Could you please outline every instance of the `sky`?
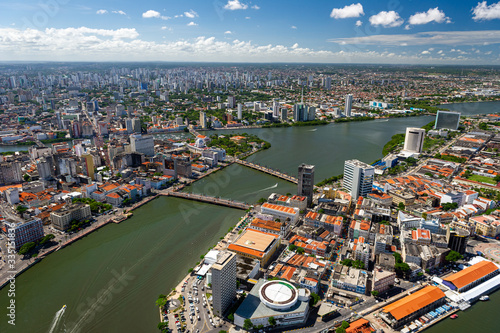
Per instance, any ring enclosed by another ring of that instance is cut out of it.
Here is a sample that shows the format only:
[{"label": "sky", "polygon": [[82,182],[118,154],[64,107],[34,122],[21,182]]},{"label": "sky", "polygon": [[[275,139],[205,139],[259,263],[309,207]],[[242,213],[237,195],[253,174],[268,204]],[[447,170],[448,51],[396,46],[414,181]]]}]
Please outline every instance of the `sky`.
[{"label": "sky", "polygon": [[150,61],[271,62],[350,63],[500,65],[500,2],[491,1],[445,0],[439,1],[417,0],[357,1],[327,0],[210,0],[154,0],[132,1],[104,0],[39,0],[0,1],[0,61]]}]

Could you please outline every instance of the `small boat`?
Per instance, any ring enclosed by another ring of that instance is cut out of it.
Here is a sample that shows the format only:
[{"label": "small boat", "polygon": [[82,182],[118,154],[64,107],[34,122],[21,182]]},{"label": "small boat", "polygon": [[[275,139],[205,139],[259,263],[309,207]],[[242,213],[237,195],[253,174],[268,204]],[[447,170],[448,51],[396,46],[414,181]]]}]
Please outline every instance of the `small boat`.
[{"label": "small boat", "polygon": [[458,315],[457,314],[453,314],[449,317],[452,319],[454,319],[458,318]]},{"label": "small boat", "polygon": [[63,305],[62,309],[66,309],[66,305]]},{"label": "small boat", "polygon": [[489,296],[488,295],[484,295],[480,297],[479,300],[482,301],[488,301],[489,300]]}]

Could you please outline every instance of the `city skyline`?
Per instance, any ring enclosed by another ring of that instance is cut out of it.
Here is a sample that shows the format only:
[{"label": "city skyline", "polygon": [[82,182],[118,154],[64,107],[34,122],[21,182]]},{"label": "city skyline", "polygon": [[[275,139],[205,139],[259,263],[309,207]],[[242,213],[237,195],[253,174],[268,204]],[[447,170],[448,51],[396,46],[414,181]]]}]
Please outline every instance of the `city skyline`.
[{"label": "city skyline", "polygon": [[408,1],[381,3],[350,1],[329,2],[321,1],[305,8],[301,2],[275,2],[227,0],[211,2],[193,1],[178,3],[166,3],[158,1],[131,3],[56,0],[37,2],[32,0],[21,3],[1,3],[0,48],[0,61],[172,61],[353,63],[426,64],[464,64],[491,65],[500,64],[498,45],[500,41],[500,2],[482,1],[453,2],[449,1],[412,3]]}]

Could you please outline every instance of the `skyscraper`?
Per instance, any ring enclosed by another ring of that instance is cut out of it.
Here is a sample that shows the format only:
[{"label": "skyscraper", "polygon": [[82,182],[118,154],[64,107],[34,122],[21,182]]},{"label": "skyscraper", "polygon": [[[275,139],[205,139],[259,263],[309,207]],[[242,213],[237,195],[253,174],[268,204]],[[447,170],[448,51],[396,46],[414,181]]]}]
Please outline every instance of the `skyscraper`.
[{"label": "skyscraper", "polygon": [[237,119],[240,120],[242,119],[242,104],[240,103],[238,103],[237,108],[238,106],[237,113]]},{"label": "skyscraper", "polygon": [[274,99],[273,102],[273,118],[278,118],[280,114],[279,113],[280,108],[280,104],[278,99]]},{"label": "skyscraper", "polygon": [[346,117],[350,117],[351,115],[352,104],[353,96],[350,94],[349,94],[345,96],[345,103],[344,114]]},{"label": "skyscraper", "polygon": [[298,195],[307,197],[308,206],[312,204],[314,185],[314,171],[315,167],[312,165],[301,164],[298,168]]},{"label": "skyscraper", "polygon": [[149,135],[133,134],[131,135],[130,136],[130,141],[131,151],[145,154],[147,156],[153,156],[154,154],[154,141],[153,136]]},{"label": "skyscraper", "polygon": [[460,117],[461,114],[459,112],[445,111],[438,111],[436,117],[434,129],[446,129],[457,130],[459,125]]},{"label": "skyscraper", "polygon": [[406,130],[406,133],[404,145],[404,150],[409,152],[420,153],[422,152],[423,143],[425,138],[425,129],[408,127]]},{"label": "skyscraper", "polygon": [[357,200],[358,196],[366,196],[367,194],[372,192],[372,189],[374,177],[374,167],[367,164],[358,160],[349,160],[345,161],[344,170],[343,186],[349,191],[351,195],[353,200]]},{"label": "skyscraper", "polygon": [[228,108],[234,108],[236,105],[236,101],[235,97],[230,95],[229,97],[228,95]]},{"label": "skyscraper", "polygon": [[228,251],[225,251],[218,254],[217,261],[211,266],[212,280],[212,286],[213,308],[215,314],[221,317],[230,305],[236,296],[236,254]]},{"label": "skyscraper", "polygon": [[206,113],[202,111],[200,111],[200,124],[201,128],[205,129],[206,127],[207,129],[207,124]]}]

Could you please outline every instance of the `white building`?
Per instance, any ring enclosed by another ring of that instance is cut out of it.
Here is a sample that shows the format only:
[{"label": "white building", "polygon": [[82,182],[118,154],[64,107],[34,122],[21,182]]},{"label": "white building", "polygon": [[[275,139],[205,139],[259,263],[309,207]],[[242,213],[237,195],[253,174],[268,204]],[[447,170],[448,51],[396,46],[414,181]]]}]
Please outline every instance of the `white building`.
[{"label": "white building", "polygon": [[350,193],[353,199],[356,200],[360,196],[365,197],[367,194],[372,192],[373,181],[374,179],[375,171],[374,167],[371,166],[358,160],[349,160],[345,161],[344,170],[344,178],[343,182],[344,186]]},{"label": "white building", "polygon": [[345,96],[345,103],[344,114],[346,117],[350,117],[351,116],[352,104],[353,98],[352,94],[349,94]]},{"label": "white building", "polygon": [[261,214],[268,214],[280,219],[285,222],[288,217],[293,225],[298,221],[300,211],[299,208],[293,207],[289,207],[273,204],[268,203],[264,203],[261,207]]},{"label": "white building", "polygon": [[409,127],[406,129],[406,133],[404,145],[404,150],[409,152],[420,153],[422,152],[422,149],[425,137],[425,130],[426,129]]},{"label": "white building", "polygon": [[149,135],[133,134],[130,136],[131,150],[133,152],[135,152],[142,153],[147,156],[154,156],[155,152],[154,151],[154,140],[153,136]]},{"label": "white building", "polygon": [[222,316],[227,309],[229,307],[236,296],[236,254],[232,252],[226,251],[218,254],[216,262],[211,266],[212,286],[213,307],[215,315]]}]

